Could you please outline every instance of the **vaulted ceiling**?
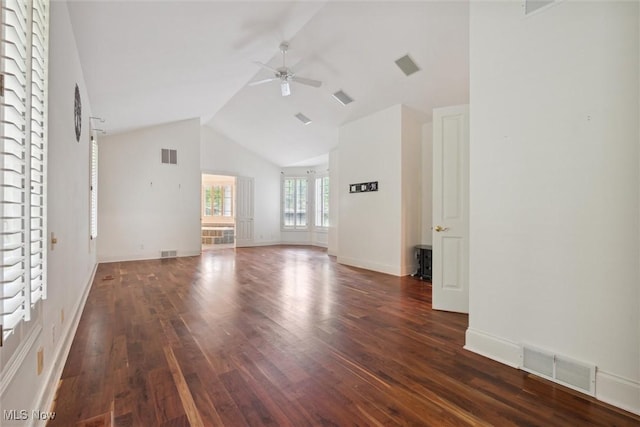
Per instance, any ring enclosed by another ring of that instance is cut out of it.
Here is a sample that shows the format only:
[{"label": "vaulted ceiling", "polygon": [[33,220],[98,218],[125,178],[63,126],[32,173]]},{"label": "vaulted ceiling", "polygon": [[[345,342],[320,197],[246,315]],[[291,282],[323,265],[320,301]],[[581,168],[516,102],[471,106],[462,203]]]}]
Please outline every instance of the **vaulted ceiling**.
[{"label": "vaulted ceiling", "polygon": [[[68,6],[93,112],[106,120],[107,131],[112,134],[172,121],[198,117],[202,123],[280,166],[307,165],[321,162],[337,143],[340,125],[401,102],[421,112],[427,121],[434,107],[468,102],[469,74],[468,1],[355,2],[265,1],[242,2],[218,1],[69,1]],[[288,40],[287,66],[300,76],[323,81],[320,89],[293,83],[291,96],[282,97],[277,81],[249,87],[248,82],[272,77],[271,73],[253,63],[259,61],[276,68],[283,62],[278,44]],[[407,77],[393,62],[407,53],[421,69]],[[355,100],[344,107],[330,96],[342,89]],[[313,122],[305,126],[294,116],[301,112]]]}]

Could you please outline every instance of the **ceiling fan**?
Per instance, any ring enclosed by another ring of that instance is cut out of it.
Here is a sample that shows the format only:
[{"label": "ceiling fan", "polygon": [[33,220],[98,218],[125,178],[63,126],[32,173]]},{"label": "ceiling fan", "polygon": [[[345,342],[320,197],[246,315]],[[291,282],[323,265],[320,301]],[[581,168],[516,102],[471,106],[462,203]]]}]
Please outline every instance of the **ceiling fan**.
[{"label": "ceiling fan", "polygon": [[254,61],[254,63],[274,73],[274,77],[266,79],[250,82],[248,86],[254,86],[273,81],[280,81],[281,92],[282,96],[289,96],[291,93],[290,82],[294,82],[314,87],[320,87],[322,83],[321,81],[299,77],[290,69],[286,67],[285,59],[289,44],[286,42],[282,42],[279,47],[283,57],[282,66],[276,69],[260,62]]}]

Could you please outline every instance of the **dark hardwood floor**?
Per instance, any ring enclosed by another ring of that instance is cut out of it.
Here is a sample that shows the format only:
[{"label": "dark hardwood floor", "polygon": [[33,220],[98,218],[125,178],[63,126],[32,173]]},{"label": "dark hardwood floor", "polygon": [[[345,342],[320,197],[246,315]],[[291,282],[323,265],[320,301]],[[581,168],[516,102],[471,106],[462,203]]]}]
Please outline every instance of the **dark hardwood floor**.
[{"label": "dark hardwood floor", "polygon": [[200,257],[100,264],[60,382],[55,405],[56,417],[47,426],[249,426],[379,426],[412,425],[623,426],[640,425],[640,419],[590,398],[463,350],[467,316],[431,310],[431,284],[409,277],[399,278],[340,265],[318,248],[278,246],[207,252]]}]

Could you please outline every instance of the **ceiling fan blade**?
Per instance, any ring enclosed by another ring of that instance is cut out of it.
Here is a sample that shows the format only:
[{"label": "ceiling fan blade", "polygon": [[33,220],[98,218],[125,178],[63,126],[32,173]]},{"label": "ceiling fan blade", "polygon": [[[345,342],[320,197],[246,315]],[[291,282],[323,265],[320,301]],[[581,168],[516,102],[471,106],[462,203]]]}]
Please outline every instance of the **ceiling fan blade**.
[{"label": "ceiling fan blade", "polygon": [[254,65],[255,64],[261,67],[271,71],[275,73],[276,74],[280,73],[279,72],[278,70],[260,62],[256,61],[254,61]]},{"label": "ceiling fan blade", "polygon": [[250,82],[247,84],[250,86],[254,86],[269,82],[279,80],[281,79],[277,77],[272,77],[274,78],[269,78],[261,80]]},{"label": "ceiling fan blade", "polygon": [[310,79],[293,76],[290,80],[306,85],[316,87],[320,87],[322,84],[322,82],[317,80]]}]

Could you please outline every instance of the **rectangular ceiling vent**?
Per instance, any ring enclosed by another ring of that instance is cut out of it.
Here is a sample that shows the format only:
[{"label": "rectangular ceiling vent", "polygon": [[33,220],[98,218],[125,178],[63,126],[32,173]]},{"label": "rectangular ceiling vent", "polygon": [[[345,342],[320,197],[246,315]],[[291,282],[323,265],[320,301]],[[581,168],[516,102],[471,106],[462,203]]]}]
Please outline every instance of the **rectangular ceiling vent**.
[{"label": "rectangular ceiling vent", "polygon": [[525,15],[528,15],[543,8],[552,4],[556,1],[554,0],[524,0],[524,9]]},{"label": "rectangular ceiling vent", "polygon": [[172,164],[177,165],[177,150],[173,149],[161,149],[161,160],[163,164]]},{"label": "rectangular ceiling vent", "polygon": [[161,258],[173,258],[177,257],[177,250],[162,250],[161,253]]},{"label": "rectangular ceiling vent", "polygon": [[311,123],[311,119],[308,118],[308,117],[301,113],[299,113],[294,116],[297,118],[303,123],[306,125],[310,124]]},{"label": "rectangular ceiling vent", "polygon": [[564,356],[558,355],[547,351],[524,345],[522,349],[522,368],[523,370],[550,380],[573,389],[590,395],[595,397],[595,380],[596,366],[592,364],[576,361]]},{"label": "rectangular ceiling vent", "polygon": [[354,101],[351,97],[342,90],[339,90],[332,95],[334,99],[335,99],[339,102],[344,106]]},{"label": "rectangular ceiling vent", "polygon": [[401,69],[406,76],[408,76],[420,70],[417,64],[416,64],[408,54],[400,58],[395,61],[396,65]]}]

